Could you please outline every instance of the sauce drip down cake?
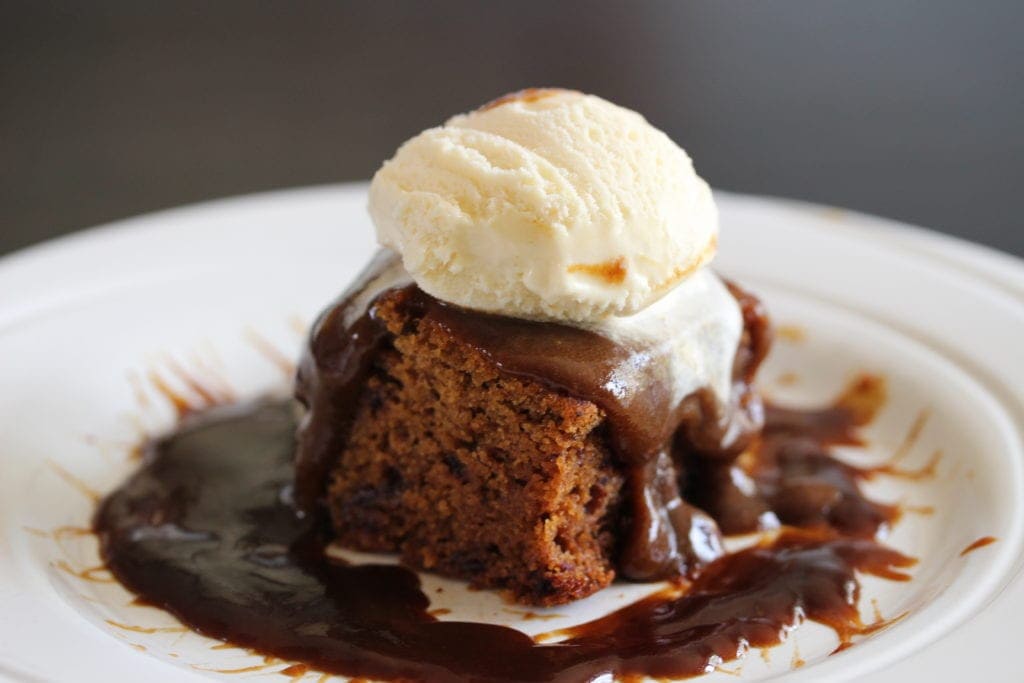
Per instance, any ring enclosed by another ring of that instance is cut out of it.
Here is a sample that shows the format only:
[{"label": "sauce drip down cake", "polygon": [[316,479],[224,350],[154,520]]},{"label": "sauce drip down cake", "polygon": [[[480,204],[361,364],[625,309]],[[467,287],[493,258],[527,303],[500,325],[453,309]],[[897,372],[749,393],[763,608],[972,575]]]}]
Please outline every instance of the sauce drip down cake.
[{"label": "sauce drip down cake", "polygon": [[[766,317],[757,299],[709,270],[719,230],[711,192],[681,148],[637,114],[596,97],[565,90],[531,90],[507,96],[410,139],[376,175],[370,189],[370,210],[383,248],[358,281],[316,322],[298,373],[296,397],[308,408],[299,428],[295,499],[309,514],[327,508],[339,543],[358,550],[399,552],[407,565],[469,580],[475,586],[506,588],[520,603],[549,605],[580,599],[606,586],[617,576],[642,582],[689,576],[724,553],[717,523],[683,496],[695,460],[727,466],[762,428],[764,408],[750,385],[770,342]],[[748,531],[779,524],[767,506],[749,500]]]},{"label": "sauce drip down cake", "polygon": [[[905,582],[915,561],[875,540],[901,515],[901,506],[868,499],[860,484],[888,467],[862,468],[833,456],[832,447],[855,445],[885,400],[885,379],[864,373],[825,407],[795,408],[764,403],[751,386],[772,337],[759,300],[709,269],[719,230],[712,195],[682,150],[638,115],[592,96],[549,89],[516,92],[410,139],[377,174],[370,188],[370,210],[382,248],[352,286],[324,310],[310,332],[291,399],[183,409],[176,430],[145,442],[140,469],[101,502],[94,521],[105,566],[144,605],[165,608],[192,629],[262,656],[263,664],[222,671],[276,670],[294,679],[318,671],[375,680],[561,682],[679,678],[705,674],[756,649],[781,644],[804,619],[826,625],[838,637],[838,650],[891,624],[879,613],[866,624],[859,607],[862,575]],[[616,579],[674,584],[559,631],[551,642],[508,625],[473,621],[436,609],[412,567],[461,578],[476,586],[498,588],[525,605],[559,605],[593,594]],[[333,545],[399,554],[403,565],[347,562],[327,549]],[[724,553],[721,535],[768,530],[742,550]]]}]

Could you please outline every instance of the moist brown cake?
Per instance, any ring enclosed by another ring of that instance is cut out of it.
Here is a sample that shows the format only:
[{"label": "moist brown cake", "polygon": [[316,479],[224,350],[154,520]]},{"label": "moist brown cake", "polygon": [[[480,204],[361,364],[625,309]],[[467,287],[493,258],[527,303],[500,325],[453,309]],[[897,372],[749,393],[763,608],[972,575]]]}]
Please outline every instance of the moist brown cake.
[{"label": "moist brown cake", "polygon": [[296,379],[296,395],[307,408],[298,430],[294,499],[306,515],[328,510],[340,545],[368,551],[398,552],[408,565],[468,580],[475,586],[507,588],[518,602],[543,606],[569,602],[600,590],[617,576],[641,582],[691,576],[724,553],[720,532],[712,517],[682,499],[683,484],[697,482],[689,470],[698,462],[725,469],[761,429],[764,409],[749,384],[770,343],[766,318],[758,301],[735,286],[729,288],[743,315],[744,330],[734,357],[732,394],[723,406],[701,388],[678,403],[661,379],[665,370],[647,348],[623,345],[584,329],[483,314],[443,303],[408,282],[393,255],[383,251],[353,287],[324,311],[314,328]]},{"label": "moist brown cake", "polygon": [[603,413],[594,403],[568,396],[536,381],[510,376],[479,350],[458,341],[440,324],[417,316],[415,307],[406,305],[410,290],[398,289],[383,294],[375,306],[375,316],[392,337],[377,354],[354,414],[350,433],[330,476],[326,500],[341,545],[369,551],[396,551],[412,566],[468,579],[476,587],[506,587],[519,602],[543,605],[563,603],[583,597],[609,584],[615,576],[613,557],[624,479],[606,442]]}]

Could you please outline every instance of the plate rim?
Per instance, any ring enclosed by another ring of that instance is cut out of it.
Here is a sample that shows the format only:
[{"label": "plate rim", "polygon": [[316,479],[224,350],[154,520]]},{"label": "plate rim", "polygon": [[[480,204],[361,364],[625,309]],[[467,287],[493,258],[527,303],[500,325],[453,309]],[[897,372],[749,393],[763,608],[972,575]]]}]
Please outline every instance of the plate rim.
[{"label": "plate rim", "polygon": [[[126,234],[142,240],[141,233],[166,231],[177,220],[194,213],[234,208],[239,202],[261,202],[278,203],[283,198],[309,197],[321,193],[364,193],[366,182],[356,182],[277,190],[211,200],[141,215],[92,228],[32,246],[0,257],[0,291],[4,291],[3,283],[10,272],[14,272],[17,279],[31,278],[51,267],[45,264],[55,255],[72,254],[84,246]],[[959,248],[970,247],[975,264],[991,259],[999,262],[1005,271],[1018,274],[1024,283],[1024,260],[987,247],[911,225],[875,216],[802,201],[716,191],[718,201],[739,202],[790,207],[802,211],[840,211],[850,219],[842,221],[844,229],[858,234],[875,229],[874,239],[890,239],[894,229],[901,235],[893,243],[909,258],[940,259],[934,255],[918,251],[914,246],[928,241],[948,261],[955,261],[952,244]],[[82,297],[80,292],[63,299],[55,298],[43,292],[39,301],[28,300],[22,307],[0,299],[0,332],[28,316],[44,313],[46,309]],[[960,274],[988,289],[996,284],[968,265],[961,268]],[[1015,291],[1016,283],[999,287],[1005,293],[1012,295],[1019,306],[1024,307],[1024,297]],[[920,645],[924,649],[937,645],[948,633]],[[5,662],[0,661],[0,679],[5,678]],[[1020,575],[1009,578],[1007,585],[1021,580]],[[961,622],[957,628],[966,628],[969,622]],[[90,293],[101,293],[103,288]]]}]

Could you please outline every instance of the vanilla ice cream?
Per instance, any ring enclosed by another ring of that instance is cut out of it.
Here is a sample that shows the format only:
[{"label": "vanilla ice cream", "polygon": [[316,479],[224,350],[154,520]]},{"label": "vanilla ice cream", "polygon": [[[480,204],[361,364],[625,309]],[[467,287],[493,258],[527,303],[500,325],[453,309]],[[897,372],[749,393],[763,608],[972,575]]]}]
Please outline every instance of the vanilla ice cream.
[{"label": "vanilla ice cream", "polygon": [[376,174],[370,188],[369,208],[380,242],[400,253],[406,270],[423,290],[442,300],[473,309],[516,317],[592,324],[612,316],[630,316],[658,300],[713,258],[717,236],[717,214],[708,185],[696,174],[687,153],[638,114],[597,97],[567,90],[531,90],[509,95],[468,114],[460,115],[407,141]]}]

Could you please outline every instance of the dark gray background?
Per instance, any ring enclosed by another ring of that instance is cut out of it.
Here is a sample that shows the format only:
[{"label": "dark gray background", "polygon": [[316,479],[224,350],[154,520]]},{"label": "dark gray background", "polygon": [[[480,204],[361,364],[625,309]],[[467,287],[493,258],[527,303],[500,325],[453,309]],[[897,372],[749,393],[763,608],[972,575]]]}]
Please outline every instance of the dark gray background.
[{"label": "dark gray background", "polygon": [[266,189],[368,177],[404,138],[506,91],[532,85],[560,85],[590,91],[642,112],[690,151],[700,172],[718,187],[820,201],[904,219],[1024,255],[1024,2],[941,0],[626,2],[150,2],[0,2],[0,253],[91,224],[196,200]]}]

